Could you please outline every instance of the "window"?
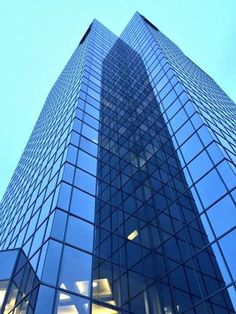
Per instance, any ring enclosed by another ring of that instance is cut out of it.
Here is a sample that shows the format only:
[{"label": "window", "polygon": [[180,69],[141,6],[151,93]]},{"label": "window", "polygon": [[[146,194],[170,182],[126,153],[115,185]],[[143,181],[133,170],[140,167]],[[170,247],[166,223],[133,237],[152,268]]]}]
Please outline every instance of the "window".
[{"label": "window", "polygon": [[70,216],[68,222],[66,238],[66,242],[67,242],[72,245],[76,246],[80,248],[88,251],[91,252],[93,247],[93,232],[94,230],[93,225],[80,219]]},{"label": "window", "polygon": [[65,245],[64,249],[62,261],[60,278],[59,282],[59,286],[64,289],[66,289],[83,295],[90,296],[90,284],[91,276],[92,260],[92,256],[76,249],[66,246]]},{"label": "window", "polygon": [[194,182],[197,180],[201,177],[208,171],[213,167],[213,165],[208,155],[204,150],[202,153],[197,156],[194,160],[189,163],[188,168],[190,173],[192,177]]},{"label": "window", "polygon": [[95,195],[96,187],[96,178],[83,171],[79,169],[76,169],[75,180],[74,182],[75,186],[81,189],[94,195]]},{"label": "window", "polygon": [[207,211],[208,216],[210,220],[211,225],[217,236],[221,235],[225,232],[234,227],[236,222],[236,215],[235,206],[230,196],[226,196]]},{"label": "window", "polygon": [[197,135],[195,134],[189,138],[181,147],[181,150],[183,154],[184,158],[187,163],[192,159],[201,151],[203,147]]},{"label": "window", "polygon": [[97,156],[98,146],[93,142],[89,140],[84,137],[81,137],[81,140],[80,145],[81,149],[82,149],[89,153],[95,157]]},{"label": "window", "polygon": [[79,167],[94,175],[96,175],[97,169],[97,159],[86,153],[82,151],[79,151],[79,154],[77,164]]},{"label": "window", "polygon": [[206,208],[219,199],[226,191],[226,189],[221,179],[216,171],[217,170],[213,170],[204,177],[196,184],[196,188],[198,192],[202,202],[205,208]]},{"label": "window", "polygon": [[235,246],[236,240],[236,229],[228,234],[219,241],[221,247],[223,251],[223,253],[229,268],[233,278],[235,278],[236,276],[236,265],[235,261],[236,251],[236,244]]},{"label": "window", "polygon": [[83,192],[80,190],[76,188],[73,188],[72,198],[71,203],[70,211],[74,214],[87,220],[92,221],[94,220],[95,204],[95,198],[92,196],[88,194]]}]

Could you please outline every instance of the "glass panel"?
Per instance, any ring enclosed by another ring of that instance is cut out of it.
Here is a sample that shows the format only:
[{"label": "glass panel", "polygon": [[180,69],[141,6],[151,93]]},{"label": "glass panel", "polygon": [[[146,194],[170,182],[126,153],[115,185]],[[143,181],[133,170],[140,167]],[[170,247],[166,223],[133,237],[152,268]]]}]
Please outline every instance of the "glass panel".
[{"label": "glass panel", "polygon": [[233,166],[235,171],[235,167],[231,164],[229,162],[223,161],[217,168],[219,171],[225,183],[229,190],[235,187],[236,185],[236,176],[233,170]]},{"label": "glass panel", "polygon": [[226,196],[207,211],[208,216],[210,220],[211,225],[217,236],[221,235],[225,232],[234,227],[236,223],[236,215],[235,206],[230,196]]},{"label": "glass panel", "polygon": [[221,247],[225,258],[232,275],[233,278],[236,279],[236,265],[235,261],[236,251],[236,232],[235,230],[225,236],[224,238],[219,241]]},{"label": "glass panel", "polygon": [[195,181],[199,179],[201,177],[208,171],[212,168],[213,165],[207,153],[205,152],[203,152],[195,158],[188,166],[190,173],[193,179],[193,181]]},{"label": "glass panel", "polygon": [[54,294],[55,290],[46,286],[41,285],[39,290],[37,300],[36,307],[34,313],[35,314],[48,314],[52,313],[53,309]]},{"label": "glass panel", "polygon": [[86,296],[90,295],[90,291],[91,269],[92,259],[91,255],[85,253],[67,246],[65,246],[62,261],[60,278],[59,282],[59,286],[64,289],[67,289]]},{"label": "glass panel", "polygon": [[74,184],[79,188],[80,188],[83,190],[92,194],[95,194],[96,184],[96,178],[83,171],[79,169],[76,170],[75,180]]},{"label": "glass panel", "polygon": [[78,189],[74,188],[73,187],[72,199],[70,207],[70,211],[74,214],[79,216],[87,220],[92,221],[94,220],[95,202],[95,198],[92,196]]},{"label": "glass panel", "polygon": [[59,195],[58,199],[57,206],[67,211],[69,207],[70,198],[71,194],[71,189],[73,188],[69,185],[65,183],[61,183]]},{"label": "glass panel", "polygon": [[226,191],[226,189],[221,179],[216,171],[217,170],[213,170],[204,177],[196,184],[196,188],[202,201],[204,206],[207,207],[220,198]]},{"label": "glass panel", "polygon": [[93,247],[93,232],[94,230],[93,225],[80,219],[70,216],[69,218],[66,237],[66,242],[67,242],[72,245],[76,246],[80,248],[91,252]]},{"label": "glass panel", "polygon": [[94,175],[96,175],[97,167],[97,159],[86,153],[82,151],[79,152],[79,153],[77,165],[81,168]]},{"label": "glass panel", "polygon": [[99,142],[98,141],[98,132],[96,130],[84,123],[83,125],[82,132],[83,135],[95,143]]},{"label": "glass panel", "polygon": [[97,144],[96,144],[93,142],[89,140],[84,137],[81,137],[80,147],[87,152],[96,157],[97,155],[98,148]]},{"label": "glass panel", "polygon": [[200,151],[203,147],[197,135],[195,134],[189,138],[186,143],[183,144],[183,146],[181,146],[181,149],[184,157],[186,161],[187,162],[188,162],[196,156]]},{"label": "glass panel", "polygon": [[58,242],[51,240],[50,240],[48,245],[46,257],[43,271],[42,280],[48,283],[50,283],[54,285],[56,284],[59,265],[60,261],[62,246],[62,244]]}]

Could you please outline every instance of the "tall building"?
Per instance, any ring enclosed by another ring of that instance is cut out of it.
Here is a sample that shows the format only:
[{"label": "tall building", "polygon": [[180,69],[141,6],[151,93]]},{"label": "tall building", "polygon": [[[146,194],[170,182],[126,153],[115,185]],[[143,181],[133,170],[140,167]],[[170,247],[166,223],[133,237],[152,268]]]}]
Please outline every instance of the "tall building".
[{"label": "tall building", "polygon": [[235,169],[233,163],[236,152],[234,139],[235,129],[235,105],[212,79],[184,55],[182,51],[143,16],[136,13],[119,38],[97,21],[93,21],[49,94],[41,113],[1,203],[0,254],[0,303],[1,313],[72,314],[236,314],[235,278],[236,274],[236,248]]}]

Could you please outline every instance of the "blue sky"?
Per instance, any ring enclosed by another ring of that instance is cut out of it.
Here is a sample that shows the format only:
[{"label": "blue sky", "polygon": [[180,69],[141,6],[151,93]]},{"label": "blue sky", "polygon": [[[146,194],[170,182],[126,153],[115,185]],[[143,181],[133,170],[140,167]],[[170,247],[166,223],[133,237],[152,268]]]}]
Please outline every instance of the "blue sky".
[{"label": "blue sky", "polygon": [[181,0],[52,0],[1,0],[0,5],[0,33],[1,39],[0,62],[1,69],[0,73],[1,93],[0,120],[0,198],[5,190],[33,128],[48,93],[50,89],[73,52],[86,29],[95,17],[106,26],[119,35],[134,13],[138,11],[149,19],[163,32],[179,46],[191,59],[216,80],[216,81],[235,102],[236,100],[236,21],[235,17],[236,7],[236,0],[201,0],[195,1]]}]

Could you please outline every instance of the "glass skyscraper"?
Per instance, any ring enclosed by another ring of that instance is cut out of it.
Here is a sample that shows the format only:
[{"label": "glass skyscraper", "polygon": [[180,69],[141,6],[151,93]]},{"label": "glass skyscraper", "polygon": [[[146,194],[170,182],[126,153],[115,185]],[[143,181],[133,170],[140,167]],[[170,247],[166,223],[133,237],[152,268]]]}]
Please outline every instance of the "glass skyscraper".
[{"label": "glass skyscraper", "polygon": [[5,314],[48,314],[52,313],[67,314],[236,314],[236,256],[235,161],[236,149],[234,136],[236,112],[235,105],[217,84],[146,18],[136,13],[119,38],[95,19],[90,26],[50,92],[40,115],[1,203],[0,223],[0,311]]}]

